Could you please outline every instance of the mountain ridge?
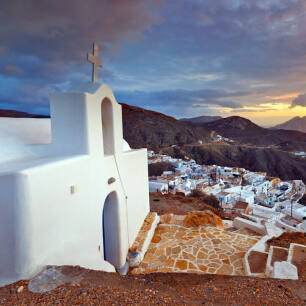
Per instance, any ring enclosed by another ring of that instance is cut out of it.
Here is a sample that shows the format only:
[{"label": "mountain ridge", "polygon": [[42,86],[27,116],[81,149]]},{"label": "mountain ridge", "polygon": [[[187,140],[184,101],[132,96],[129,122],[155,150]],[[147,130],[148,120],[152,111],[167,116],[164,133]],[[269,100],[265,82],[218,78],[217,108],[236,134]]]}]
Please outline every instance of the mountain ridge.
[{"label": "mountain ridge", "polygon": [[299,150],[301,147],[306,149],[306,133],[290,130],[285,130],[269,129],[261,127],[257,125],[250,120],[239,116],[232,116],[230,117],[224,118],[208,123],[202,124],[201,126],[211,131],[214,131],[222,136],[230,138],[241,144],[247,144],[266,146],[271,145],[275,145],[279,146],[286,143],[290,145],[291,148],[296,145]]},{"label": "mountain ridge", "polygon": [[178,119],[181,121],[191,122],[197,124],[206,123],[218,120],[223,118],[220,116],[197,116],[199,117],[184,118]]},{"label": "mountain ridge", "polygon": [[[265,171],[270,176],[277,176],[283,179],[301,179],[306,183],[306,164],[304,159],[286,151],[306,151],[306,133],[284,130],[273,130],[260,127],[249,120],[238,116],[234,116],[203,124],[197,124],[181,121],[161,113],[121,103],[123,123],[123,136],[132,148],[139,148],[146,147],[172,156],[177,155],[181,157],[188,156],[194,159],[199,163],[229,165],[244,167],[254,171]],[[213,143],[215,133],[234,140],[231,145],[219,145]],[[5,113],[0,111],[0,116]]]},{"label": "mountain ridge", "polygon": [[43,115],[31,114],[31,113],[14,110],[2,109],[0,109],[0,117],[15,118],[49,118],[51,117],[47,115]]},{"label": "mountain ridge", "polygon": [[211,139],[209,131],[198,125],[188,122],[181,121],[161,113],[125,104],[126,103],[120,103],[122,107],[123,127],[123,131],[124,137],[129,144],[134,148],[147,147],[151,148],[171,145],[185,143],[192,143],[200,141],[207,141]]},{"label": "mountain ridge", "polygon": [[301,116],[296,116],[285,122],[281,124],[275,126],[271,129],[281,129],[290,130],[294,130],[306,133],[306,116],[300,117]]}]

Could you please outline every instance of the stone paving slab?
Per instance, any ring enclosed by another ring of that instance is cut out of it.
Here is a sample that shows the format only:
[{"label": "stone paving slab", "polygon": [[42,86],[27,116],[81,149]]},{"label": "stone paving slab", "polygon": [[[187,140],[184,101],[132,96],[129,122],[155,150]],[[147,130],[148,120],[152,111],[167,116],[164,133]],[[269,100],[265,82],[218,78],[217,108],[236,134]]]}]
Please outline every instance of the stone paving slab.
[{"label": "stone paving slab", "polygon": [[199,273],[205,273],[235,275],[245,275],[242,260],[248,249],[259,240],[259,237],[242,234],[219,229],[210,226],[190,227],[189,228],[175,224],[159,224],[146,254],[142,262],[138,267],[131,270],[130,274],[136,274],[158,272],[176,272]]}]

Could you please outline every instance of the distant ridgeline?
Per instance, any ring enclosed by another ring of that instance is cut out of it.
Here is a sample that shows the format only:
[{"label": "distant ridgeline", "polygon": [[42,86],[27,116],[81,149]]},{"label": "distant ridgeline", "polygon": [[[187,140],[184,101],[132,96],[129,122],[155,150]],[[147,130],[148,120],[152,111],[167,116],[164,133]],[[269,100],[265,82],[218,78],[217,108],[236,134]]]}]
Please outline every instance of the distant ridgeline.
[{"label": "distant ridgeline", "polygon": [[[134,148],[146,147],[152,149],[161,150],[170,155],[183,157],[185,155],[194,159],[200,164],[216,164],[226,166],[238,166],[247,168],[253,171],[265,171],[271,176],[277,176],[284,180],[295,179],[301,179],[306,183],[306,161],[288,152],[302,151],[306,152],[306,133],[290,130],[278,130],[262,128],[245,118],[234,116],[206,123],[197,123],[182,121],[157,112],[121,103],[122,107],[123,127],[124,139]],[[27,118],[48,118],[48,116],[30,114],[23,112],[8,110],[0,110],[0,117]],[[233,144],[226,146],[218,146],[211,144],[213,132],[234,140]],[[203,145],[198,144],[199,140],[203,141]]]},{"label": "distant ridgeline", "polygon": [[8,110],[0,109],[0,117],[18,118],[50,118],[50,116],[46,115],[42,115],[32,114],[25,112],[18,111],[14,110]]},{"label": "distant ridgeline", "polygon": [[306,116],[302,117],[297,116],[285,122],[276,126],[274,126],[274,129],[283,129],[300,131],[306,133]]},{"label": "distant ridgeline", "polygon": [[200,117],[186,118],[182,118],[179,120],[184,121],[191,122],[197,124],[206,123],[218,120],[223,118],[220,116],[198,116]]}]

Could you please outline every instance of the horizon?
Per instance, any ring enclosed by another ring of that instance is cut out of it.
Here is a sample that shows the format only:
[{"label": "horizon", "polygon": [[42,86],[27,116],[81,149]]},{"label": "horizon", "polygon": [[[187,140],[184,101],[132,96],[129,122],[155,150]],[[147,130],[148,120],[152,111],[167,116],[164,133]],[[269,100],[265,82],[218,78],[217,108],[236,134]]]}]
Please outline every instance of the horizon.
[{"label": "horizon", "polygon": [[41,1],[38,6],[36,1],[30,0],[25,4],[20,0],[0,4],[0,38],[3,43],[0,47],[0,80],[2,87],[0,94],[0,108],[17,110],[37,114],[49,115],[49,94],[53,92],[66,91],[80,83],[91,81],[91,66],[86,59],[87,53],[91,53],[94,40],[101,47],[99,56],[103,61],[103,67],[99,72],[99,81],[107,83],[113,90],[118,101],[156,111],[176,118],[204,116],[242,116],[261,126],[274,126],[298,116],[306,116],[306,2],[301,0],[290,0],[285,3],[280,0],[250,0],[204,1],[187,0],[177,1],[151,0],[113,1],[109,0],[97,1]]},{"label": "horizon", "polygon": [[[279,124],[273,125],[263,125],[259,124],[254,121],[243,116],[238,115],[234,114],[235,115],[223,116],[219,116],[220,118],[213,121],[215,121],[221,119],[225,119],[231,117],[239,117],[250,120],[252,122],[259,126],[263,127],[264,128],[270,128],[275,126]],[[5,108],[0,108],[0,112],[1,110],[8,111],[17,111],[24,112],[30,115],[40,115],[45,116],[51,118],[50,113],[51,112],[45,113],[32,113],[25,110],[20,110],[13,108],[9,108],[3,109]],[[202,117],[200,114],[200,116],[190,117],[176,117],[172,116],[169,114],[167,114],[156,111],[158,113],[160,113],[167,116],[172,117],[177,120],[188,119],[192,119]],[[280,122],[280,124],[285,123],[290,120],[292,119],[299,118],[301,119],[306,118],[306,116],[297,116],[293,117],[288,120]],[[142,108],[149,111],[153,111],[147,108]],[[117,102],[120,104],[125,104],[127,103],[121,102]],[[209,116],[205,116],[208,117],[216,117],[213,115]]]}]

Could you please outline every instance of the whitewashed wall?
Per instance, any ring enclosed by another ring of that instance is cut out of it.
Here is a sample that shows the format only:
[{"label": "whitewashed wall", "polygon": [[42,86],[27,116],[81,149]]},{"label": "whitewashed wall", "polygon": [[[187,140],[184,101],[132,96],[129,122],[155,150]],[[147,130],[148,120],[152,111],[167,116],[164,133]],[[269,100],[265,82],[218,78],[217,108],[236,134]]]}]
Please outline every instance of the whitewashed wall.
[{"label": "whitewashed wall", "polygon": [[[53,123],[52,145],[37,146],[33,149],[37,158],[17,161],[5,166],[0,164],[0,284],[29,277],[45,265],[76,265],[99,270],[112,271],[113,267],[104,260],[103,247],[102,216],[105,199],[113,191],[117,193],[119,212],[119,248],[111,263],[118,268],[124,265],[129,246],[131,246],[149,210],[147,155],[147,149],[123,151],[121,106],[116,103],[110,89],[104,85],[97,87],[89,86],[85,93],[76,93],[53,96],[53,117],[57,118]],[[101,101],[107,96],[112,102],[114,107],[115,155],[103,156],[103,140],[101,122]],[[108,184],[109,177],[115,178],[115,183]],[[69,114],[70,107],[77,108]],[[70,129],[60,134],[61,129]],[[60,102],[64,105],[61,113]],[[125,144],[125,150],[129,148]],[[67,125],[63,124],[63,119]]]}]

